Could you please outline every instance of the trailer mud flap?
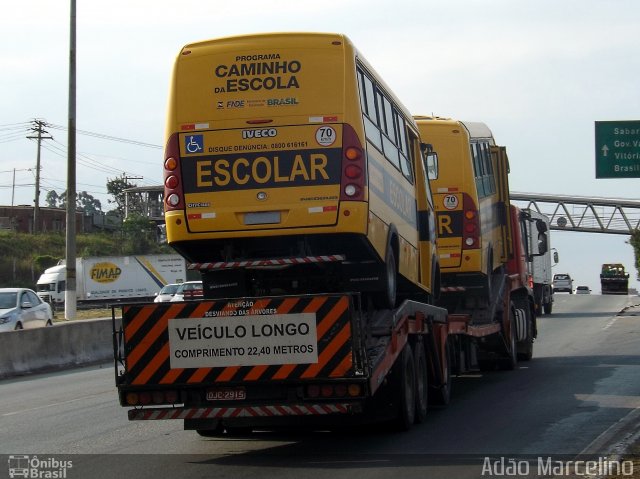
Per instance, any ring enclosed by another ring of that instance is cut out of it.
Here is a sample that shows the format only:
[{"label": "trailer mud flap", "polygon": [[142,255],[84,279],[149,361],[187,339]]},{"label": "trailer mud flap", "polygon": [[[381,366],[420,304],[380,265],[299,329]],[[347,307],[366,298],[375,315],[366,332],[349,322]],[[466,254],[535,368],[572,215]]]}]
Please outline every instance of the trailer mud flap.
[{"label": "trailer mud flap", "polygon": [[323,296],[310,295],[291,297],[270,297],[241,300],[227,300],[127,305],[123,307],[123,320],[126,373],[121,385],[139,386],[148,385],[195,385],[203,383],[216,384],[234,382],[354,377],[360,368],[354,349],[358,328],[352,312],[352,297],[347,295]]}]

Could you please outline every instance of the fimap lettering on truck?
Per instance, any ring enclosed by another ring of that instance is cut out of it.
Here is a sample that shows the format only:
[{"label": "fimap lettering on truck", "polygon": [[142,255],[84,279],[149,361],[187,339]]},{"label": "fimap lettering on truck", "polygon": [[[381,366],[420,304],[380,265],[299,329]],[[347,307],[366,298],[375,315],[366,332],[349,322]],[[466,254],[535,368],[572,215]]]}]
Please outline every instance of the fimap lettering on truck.
[{"label": "fimap lettering on truck", "polygon": [[230,297],[269,293],[313,293],[337,291],[369,292],[378,306],[394,307],[397,297],[428,298],[434,293],[439,267],[435,247],[435,217],[416,124],[400,101],[344,34],[284,33],[224,38],[186,45],[175,62],[167,122],[164,170],[166,224],[168,243],[203,272],[205,298]]}]

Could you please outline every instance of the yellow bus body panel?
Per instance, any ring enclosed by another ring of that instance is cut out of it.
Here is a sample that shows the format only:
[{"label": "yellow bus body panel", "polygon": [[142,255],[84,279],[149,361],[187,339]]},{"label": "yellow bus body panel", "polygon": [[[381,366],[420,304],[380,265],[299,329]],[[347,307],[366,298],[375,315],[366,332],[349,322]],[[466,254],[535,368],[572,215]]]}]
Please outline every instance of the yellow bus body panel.
[{"label": "yellow bus body panel", "polygon": [[[184,209],[165,212],[168,243],[184,245],[191,241],[291,235],[320,235],[350,233],[361,235],[375,251],[379,261],[384,261],[391,224],[398,231],[398,271],[421,289],[429,290],[431,277],[420,278],[419,236],[417,219],[416,188],[366,139],[356,71],[358,64],[367,70],[386,93],[417,137],[417,128],[411,116],[343,34],[284,33],[230,37],[186,45],[177,57],[173,73],[165,138],[178,137],[182,186],[184,191]],[[342,143],[346,124],[360,141],[365,156],[368,182],[363,190],[363,201],[341,201]]]},{"label": "yellow bus body panel", "polygon": [[[430,181],[433,193],[438,227],[438,250],[443,274],[460,273],[489,273],[500,264],[501,256],[499,252],[503,246],[502,230],[497,217],[499,196],[494,193],[483,198],[479,198],[470,148],[471,137],[465,124],[456,120],[426,117],[416,117],[422,141],[431,144],[438,155],[438,178]],[[463,197],[465,193],[473,203],[480,217],[479,248],[463,249]],[[492,264],[488,265],[489,257],[493,258]]]}]

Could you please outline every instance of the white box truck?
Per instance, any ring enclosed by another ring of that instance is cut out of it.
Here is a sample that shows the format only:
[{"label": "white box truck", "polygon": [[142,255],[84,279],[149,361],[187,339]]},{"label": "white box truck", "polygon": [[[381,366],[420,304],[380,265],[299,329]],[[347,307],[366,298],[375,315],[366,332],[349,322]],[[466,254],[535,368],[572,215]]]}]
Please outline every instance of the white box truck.
[{"label": "white box truck", "polygon": [[[523,210],[523,213],[530,216],[532,220],[542,220],[546,226],[546,230],[542,231],[538,230],[538,238],[531,234],[527,247],[529,255],[528,259],[530,272],[532,276],[536,315],[551,314],[554,300],[553,291],[553,281],[552,268],[558,261],[558,253],[554,250],[552,259],[550,236],[550,222],[547,216],[535,210],[529,208]],[[544,253],[539,253],[539,247],[540,241],[546,242],[546,249]]]},{"label": "white box truck", "polygon": [[[76,258],[76,292],[78,301],[93,301],[150,300],[166,284],[183,282],[186,278],[186,264],[184,258],[176,254],[162,254],[158,255],[140,255]],[[56,266],[46,269],[37,282],[37,293],[40,298],[54,305],[63,305],[66,286],[66,266],[63,259]]]}]

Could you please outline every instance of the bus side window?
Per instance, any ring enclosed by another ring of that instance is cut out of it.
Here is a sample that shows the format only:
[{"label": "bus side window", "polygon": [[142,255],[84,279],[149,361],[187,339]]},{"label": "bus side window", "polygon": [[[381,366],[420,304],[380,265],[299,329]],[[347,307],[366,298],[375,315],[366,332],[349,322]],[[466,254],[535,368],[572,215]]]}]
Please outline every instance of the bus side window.
[{"label": "bus side window", "polygon": [[406,143],[406,135],[407,133],[405,121],[395,110],[394,112],[394,117],[398,139],[398,144],[400,156],[399,156],[401,168],[401,171],[408,181],[413,184],[414,178],[412,166],[415,162],[415,148],[418,144],[412,135],[412,149],[407,152]]},{"label": "bus side window", "polygon": [[482,175],[483,177],[481,152],[479,146],[476,142],[470,143],[470,149],[473,160],[475,182],[477,191],[480,198],[486,197]]},{"label": "bus side window", "polygon": [[495,179],[493,171],[492,160],[491,156],[490,149],[488,142],[483,142],[482,145],[483,152],[484,170],[485,174],[484,183],[485,192],[488,194],[493,194],[496,192],[495,185]]},{"label": "bus side window", "polygon": [[383,148],[385,156],[397,169],[400,169],[400,161],[398,149],[393,142],[396,137],[393,120],[393,109],[389,100],[380,91],[381,102],[383,106],[384,116],[381,117],[382,122],[381,123],[383,131]]},{"label": "bus side window", "polygon": [[372,81],[369,77],[359,70],[358,71],[358,75],[361,97],[361,103],[366,136],[378,149],[382,150],[382,144],[380,131],[378,127],[378,115],[375,100],[376,100],[374,87]]}]

